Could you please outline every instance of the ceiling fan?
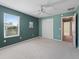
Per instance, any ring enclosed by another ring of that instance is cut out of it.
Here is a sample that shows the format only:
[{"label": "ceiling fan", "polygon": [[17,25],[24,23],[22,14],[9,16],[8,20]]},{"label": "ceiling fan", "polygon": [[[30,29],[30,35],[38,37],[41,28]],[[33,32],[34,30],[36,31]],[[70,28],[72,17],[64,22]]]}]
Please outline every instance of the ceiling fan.
[{"label": "ceiling fan", "polygon": [[41,5],[39,10],[35,11],[38,12],[39,15],[45,14],[50,15],[46,10],[46,8],[42,5]]},{"label": "ceiling fan", "polygon": [[64,0],[60,0],[60,1],[50,4],[49,3],[45,4],[43,4],[40,6],[40,10],[34,11],[38,13],[36,14],[43,15],[41,14],[52,15],[46,11],[47,8],[52,7],[55,9],[57,9],[53,6],[61,2],[62,1]]},{"label": "ceiling fan", "polygon": [[[48,12],[48,8],[51,7],[56,10],[60,10],[56,8],[56,5],[60,4],[69,0],[63,1],[65,0],[61,0],[56,2],[50,4],[50,3],[43,4],[41,5],[39,10],[35,11],[37,16],[37,14],[40,15],[45,15],[43,14],[47,15],[51,15],[53,14]],[[74,7],[67,9],[68,11],[73,10],[76,8]]]}]

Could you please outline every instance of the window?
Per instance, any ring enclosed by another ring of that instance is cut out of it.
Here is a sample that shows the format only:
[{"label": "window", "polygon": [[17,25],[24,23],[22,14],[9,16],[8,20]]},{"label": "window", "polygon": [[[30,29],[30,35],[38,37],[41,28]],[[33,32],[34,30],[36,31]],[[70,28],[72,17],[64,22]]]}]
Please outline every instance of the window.
[{"label": "window", "polygon": [[9,13],[4,13],[4,38],[12,37],[19,36],[20,32],[20,17],[15,15],[7,14]]}]

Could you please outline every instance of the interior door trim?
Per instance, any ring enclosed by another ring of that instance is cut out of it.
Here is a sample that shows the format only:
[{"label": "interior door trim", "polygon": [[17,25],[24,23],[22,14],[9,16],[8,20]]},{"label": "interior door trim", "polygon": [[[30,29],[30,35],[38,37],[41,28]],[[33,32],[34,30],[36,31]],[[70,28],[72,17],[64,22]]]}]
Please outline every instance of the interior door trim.
[{"label": "interior door trim", "polygon": [[[63,30],[62,29],[63,28],[62,21],[62,19],[67,17],[73,17],[75,19],[75,22],[76,22],[76,13],[73,16],[63,16],[63,15],[61,15],[61,41],[63,41],[63,36],[62,35],[64,34],[62,32]],[[75,33],[75,40],[73,40],[73,47],[75,47],[76,48],[76,33]],[[77,29],[75,28],[75,30]],[[76,24],[75,24],[76,25]],[[76,32],[76,31],[75,31]]]}]

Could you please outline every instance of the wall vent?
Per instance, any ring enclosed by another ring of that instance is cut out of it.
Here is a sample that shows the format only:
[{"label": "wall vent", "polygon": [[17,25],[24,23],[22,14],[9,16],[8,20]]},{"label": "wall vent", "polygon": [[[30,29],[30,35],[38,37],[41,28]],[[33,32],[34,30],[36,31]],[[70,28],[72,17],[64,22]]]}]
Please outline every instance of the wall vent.
[{"label": "wall vent", "polygon": [[75,9],[75,7],[72,7],[67,10],[70,11],[71,11]]}]

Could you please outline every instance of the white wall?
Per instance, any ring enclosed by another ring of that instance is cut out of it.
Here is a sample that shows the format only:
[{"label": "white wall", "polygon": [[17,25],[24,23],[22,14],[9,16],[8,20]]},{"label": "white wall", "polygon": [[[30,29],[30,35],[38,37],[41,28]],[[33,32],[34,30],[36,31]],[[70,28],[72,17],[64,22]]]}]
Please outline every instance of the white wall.
[{"label": "white wall", "polygon": [[42,24],[42,37],[50,39],[53,39],[53,18],[52,17],[50,18],[43,19],[41,20]]}]

